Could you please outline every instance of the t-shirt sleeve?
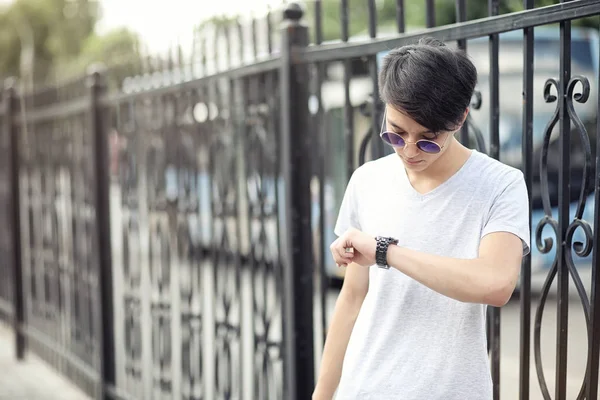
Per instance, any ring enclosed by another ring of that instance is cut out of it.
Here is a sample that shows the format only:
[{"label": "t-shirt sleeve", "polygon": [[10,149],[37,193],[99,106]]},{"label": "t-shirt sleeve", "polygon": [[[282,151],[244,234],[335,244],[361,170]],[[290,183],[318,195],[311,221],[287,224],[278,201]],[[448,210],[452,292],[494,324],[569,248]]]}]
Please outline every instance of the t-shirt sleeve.
[{"label": "t-shirt sleeve", "polygon": [[352,175],[349,181],[340,207],[336,224],[334,230],[335,234],[339,237],[350,228],[361,229],[358,216],[357,193],[357,181],[358,169]]},{"label": "t-shirt sleeve", "polygon": [[490,210],[489,218],[483,230],[481,237],[494,232],[508,232],[513,234],[521,239],[523,246],[523,255],[527,255],[530,250],[530,240],[529,205],[527,189],[522,172],[517,171],[512,177],[509,182],[495,199]]}]

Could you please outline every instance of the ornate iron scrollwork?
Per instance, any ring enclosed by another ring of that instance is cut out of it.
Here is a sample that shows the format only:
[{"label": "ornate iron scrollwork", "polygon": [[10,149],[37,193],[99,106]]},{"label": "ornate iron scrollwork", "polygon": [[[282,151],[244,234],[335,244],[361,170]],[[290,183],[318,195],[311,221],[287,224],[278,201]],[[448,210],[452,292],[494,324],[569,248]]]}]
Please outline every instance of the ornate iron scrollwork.
[{"label": "ornate iron scrollwork", "polygon": [[172,348],[171,333],[172,329],[171,308],[171,257],[169,231],[166,223],[162,217],[154,223],[150,230],[150,263],[149,268],[150,272],[151,292],[152,342],[154,369],[153,373],[154,391],[163,394],[172,394]]},{"label": "ornate iron scrollwork", "polygon": [[[583,146],[585,158],[582,173],[581,189],[575,214],[572,220],[566,229],[564,243],[558,243],[557,246],[562,246],[565,255],[564,260],[582,303],[586,326],[590,327],[590,307],[589,300],[574,261],[573,250],[578,257],[586,257],[591,253],[593,245],[593,235],[592,228],[588,222],[582,219],[586,204],[586,189],[591,181],[589,171],[592,166],[590,141],[586,128],[575,111],[573,101],[584,103],[589,99],[590,86],[587,78],[580,76],[573,76],[565,86],[566,92],[565,104],[568,117],[573,124],[580,137]],[[555,237],[559,237],[559,222],[552,214],[548,181],[548,150],[553,129],[559,121],[561,102],[559,101],[552,116],[545,129],[542,153],[540,164],[541,174],[542,202],[545,216],[538,223],[535,233],[536,246],[541,253],[546,254],[552,250],[554,242],[551,237],[543,238],[543,231],[546,226],[551,227]],[[556,251],[552,265],[543,286],[539,305],[536,311],[534,330],[534,353],[536,370],[542,393],[547,400],[551,398],[544,375],[541,354],[541,324],[543,313],[548,296],[550,288],[557,274],[560,263],[559,252]],[[559,81],[549,78],[544,85],[544,98],[547,103],[557,102],[557,96],[551,93],[552,87],[560,94]],[[579,229],[584,235],[584,242],[574,241],[574,234]],[[586,392],[586,383],[585,378],[577,398],[583,399]],[[575,93],[575,89],[579,83],[582,89],[580,93]],[[587,362],[585,376],[589,367]],[[570,168],[567,164],[561,168]]]},{"label": "ornate iron scrollwork", "polygon": [[[199,197],[200,191],[207,191],[209,187],[201,186],[196,156],[200,142],[197,134],[188,131],[181,126],[178,135],[178,151],[176,200],[177,220],[176,224],[177,256],[179,267],[179,286],[181,302],[181,335],[182,379],[181,396],[186,399],[193,400],[199,400],[203,398],[205,386],[203,376],[203,362],[205,354],[202,337],[204,322],[202,310],[204,290],[202,276],[205,265],[202,261],[202,255],[200,237],[203,221],[200,214],[201,206]],[[180,124],[191,105],[192,96],[182,96],[182,101],[177,102],[177,115],[173,118],[174,123]]]},{"label": "ornate iron scrollwork", "polygon": [[[247,185],[250,250],[249,260],[252,276],[252,302],[254,337],[254,360],[253,364],[254,384],[254,399],[279,399],[283,397],[282,370],[282,298],[282,274],[278,242],[279,203],[278,192],[278,139],[276,135],[278,109],[276,96],[271,96],[275,83],[275,76],[271,72],[260,80],[250,81],[250,103],[247,107],[246,124],[247,133],[245,143]],[[267,89],[260,90],[259,85],[262,80]],[[267,96],[263,97],[262,92],[266,92]]]},{"label": "ornate iron scrollwork", "polygon": [[[11,177],[10,160],[11,162],[10,151],[11,139],[8,130],[0,128],[0,204],[6,205],[0,208],[0,225],[4,228],[5,232],[11,232],[11,210],[9,206],[11,203],[11,196],[10,187]],[[12,306],[13,300],[13,272],[12,263],[13,257],[12,250],[14,238],[9,234],[4,234],[0,236],[0,273],[3,278],[0,281],[0,300],[3,302],[0,305],[0,318],[9,318],[14,311]],[[0,112],[0,127],[4,127],[5,123],[4,118],[8,118]],[[19,210],[12,210],[13,213]]]},{"label": "ornate iron scrollwork", "polygon": [[[470,112],[467,116],[466,122],[470,130],[472,130],[474,134],[476,148],[478,152],[487,153],[485,142],[485,140],[481,131],[478,126],[474,122]],[[470,104],[472,110],[479,110],[482,105],[482,96],[480,91],[475,90]]]},{"label": "ornate iron scrollwork", "polygon": [[124,388],[128,393],[140,395],[144,393],[142,384],[144,372],[143,350],[144,346],[143,332],[145,327],[143,298],[144,286],[143,272],[144,252],[141,243],[142,238],[141,227],[141,203],[139,185],[141,184],[140,143],[136,128],[143,126],[143,121],[138,118],[141,106],[138,102],[128,101],[118,105],[120,122],[115,132],[116,147],[114,153],[118,160],[117,168],[118,184],[115,192],[120,198],[119,212],[121,217],[120,225],[121,237],[121,244],[120,248],[122,263],[114,263],[115,267],[122,266],[117,270],[122,278],[121,285],[116,286],[116,293],[122,294],[119,303],[123,312],[122,330],[123,340],[122,344],[124,373],[125,377]]},{"label": "ornate iron scrollwork", "polygon": [[215,399],[238,398],[241,394],[241,375],[237,367],[241,360],[241,323],[240,314],[241,300],[240,285],[241,263],[239,256],[239,231],[236,145],[228,131],[234,128],[229,125],[230,121],[219,120],[213,122],[213,132],[222,132],[215,136],[211,152],[211,164],[210,171],[212,179],[212,210],[214,233],[212,266],[214,279],[215,315]]},{"label": "ornate iron scrollwork", "polygon": [[[178,232],[177,236],[178,244],[178,258],[180,262],[180,282],[182,334],[181,338],[182,354],[182,394],[186,399],[197,400],[202,398],[203,387],[203,360],[202,325],[203,321],[201,312],[202,306],[202,265],[198,262],[200,258],[198,241],[194,240],[192,236],[193,226],[185,215],[179,218]],[[188,217],[193,218],[197,229],[198,206],[189,201]]]},{"label": "ornate iron scrollwork", "polygon": [[125,373],[128,381],[126,386],[130,390],[136,387],[136,383],[140,381],[142,377],[142,344],[141,301],[139,297],[141,290],[141,255],[139,247],[139,229],[137,219],[132,215],[123,215],[123,240],[122,238],[123,266],[122,270],[124,289],[123,301],[124,309],[124,339]]}]

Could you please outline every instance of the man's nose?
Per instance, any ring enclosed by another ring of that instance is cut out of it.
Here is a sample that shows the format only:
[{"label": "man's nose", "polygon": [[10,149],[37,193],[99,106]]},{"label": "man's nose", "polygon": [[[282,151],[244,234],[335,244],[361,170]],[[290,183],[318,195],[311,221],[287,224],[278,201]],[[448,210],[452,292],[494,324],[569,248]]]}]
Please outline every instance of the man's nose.
[{"label": "man's nose", "polygon": [[418,155],[419,151],[419,150],[416,144],[414,143],[406,143],[404,150],[405,156],[409,158],[412,158]]}]

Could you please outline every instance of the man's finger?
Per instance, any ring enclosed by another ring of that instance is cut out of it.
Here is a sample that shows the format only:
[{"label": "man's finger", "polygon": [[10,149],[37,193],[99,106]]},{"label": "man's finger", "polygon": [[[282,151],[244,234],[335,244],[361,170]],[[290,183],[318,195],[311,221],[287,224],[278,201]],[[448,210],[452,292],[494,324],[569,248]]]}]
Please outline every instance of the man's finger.
[{"label": "man's finger", "polygon": [[354,250],[352,247],[344,246],[345,242],[342,238],[338,238],[331,244],[330,249],[335,262],[338,267],[347,267],[347,266],[354,256]]},{"label": "man's finger", "polygon": [[345,257],[345,252],[339,247],[341,246],[337,246],[331,249],[331,250],[333,258],[335,262],[338,267],[346,266],[351,260],[352,259],[346,256]]}]

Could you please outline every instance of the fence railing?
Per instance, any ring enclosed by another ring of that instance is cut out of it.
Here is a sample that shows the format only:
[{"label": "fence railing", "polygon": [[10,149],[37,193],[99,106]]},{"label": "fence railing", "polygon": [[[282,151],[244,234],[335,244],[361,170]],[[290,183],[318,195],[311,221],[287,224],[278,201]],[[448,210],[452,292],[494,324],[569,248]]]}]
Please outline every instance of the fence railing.
[{"label": "fence railing", "polygon": [[[180,398],[191,399],[310,399],[331,305],[329,288],[340,272],[333,272],[328,251],[337,207],[349,176],[358,165],[386,154],[378,136],[381,112],[377,86],[378,59],[387,50],[429,35],[453,43],[485,61],[470,121],[460,140],[522,169],[531,195],[532,225],[538,251],[524,259],[519,286],[521,308],[519,398],[529,399],[533,339],[533,363],[544,398],[597,398],[600,318],[598,263],[600,204],[600,166],[597,156],[598,68],[598,46],[591,52],[589,69],[575,49],[571,20],[600,14],[600,2],[589,0],[573,1],[536,9],[531,0],[524,1],[525,11],[499,15],[499,1],[490,0],[490,17],[466,22],[466,1],[458,0],[456,24],[436,28],[433,1],[425,1],[427,29],[406,33],[404,1],[397,1],[394,35],[377,36],[376,2],[367,2],[367,36],[351,39],[348,27],[348,1],[341,5],[341,42],[324,43],[322,1],[312,2],[314,41],[303,23],[303,9],[293,3],[286,7],[277,48],[270,43],[276,28],[266,24],[267,54],[234,67],[232,50],[223,54],[214,71],[204,56],[192,66],[180,64],[127,78],[119,91],[107,91],[108,74],[98,70],[67,85],[21,96],[12,85],[5,88],[0,116],[0,221],[11,234],[0,237],[0,317],[13,322],[19,359],[29,350],[36,352],[95,398],[126,399]],[[574,282],[583,306],[589,338],[585,378],[579,394],[567,391],[568,282]],[[551,397],[541,360],[540,323],[553,280],[558,279],[556,384]],[[534,27],[556,23],[556,69],[533,68],[538,56]],[[489,337],[495,400],[500,398],[500,309],[490,310]],[[519,77],[503,72],[503,33],[519,32]],[[218,30],[226,43],[236,43],[240,61],[248,58],[248,41],[238,24]],[[538,261],[548,276],[532,323],[531,273]],[[591,293],[587,292],[579,275],[581,258],[591,264]],[[519,133],[501,137],[502,124],[516,121]],[[522,90],[505,101],[502,84]],[[508,112],[510,103],[522,103],[515,115]],[[538,97],[555,106],[548,112]],[[570,169],[585,176],[573,179]],[[546,82],[539,91],[539,77]]]}]

